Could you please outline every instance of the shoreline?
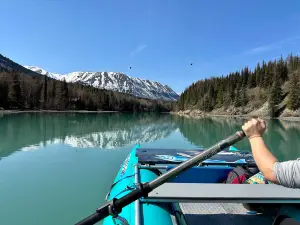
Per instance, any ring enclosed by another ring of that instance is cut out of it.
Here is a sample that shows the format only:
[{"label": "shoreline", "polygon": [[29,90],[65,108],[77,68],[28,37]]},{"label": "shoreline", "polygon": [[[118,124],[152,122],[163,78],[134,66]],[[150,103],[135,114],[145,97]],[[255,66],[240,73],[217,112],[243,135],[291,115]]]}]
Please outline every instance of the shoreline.
[{"label": "shoreline", "polygon": [[[55,110],[0,110],[0,115],[14,114],[25,113],[100,113],[98,114],[105,113],[121,113],[123,112],[117,111],[98,111],[78,110],[65,110],[61,111]],[[217,114],[203,113],[199,114],[193,113],[174,112],[170,111],[172,112],[161,112],[161,114],[168,114],[178,116],[182,116],[195,119],[198,119],[206,117],[222,117],[227,118],[246,119],[255,117],[257,116],[247,114],[245,115],[235,115]],[[300,117],[295,116],[291,116],[285,117],[286,116],[279,117],[275,117],[265,116],[261,115],[260,117],[264,119],[273,119],[289,121],[295,121],[300,122]]]},{"label": "shoreline", "polygon": [[259,116],[249,115],[250,114],[242,115],[235,115],[217,114],[211,114],[207,113],[201,114],[193,114],[186,113],[170,112],[170,115],[182,116],[191,118],[196,119],[204,118],[205,117],[221,117],[228,118],[243,119],[247,119],[256,117],[260,117],[264,119],[272,119],[288,121],[293,121],[300,122],[300,117],[294,116],[290,116],[286,117],[284,116],[280,117],[276,117],[264,116],[263,115]]},{"label": "shoreline", "polygon": [[0,110],[0,115],[3,114],[10,114],[27,113],[116,113],[120,111],[97,111],[79,110],[63,110],[61,111],[57,110]]}]

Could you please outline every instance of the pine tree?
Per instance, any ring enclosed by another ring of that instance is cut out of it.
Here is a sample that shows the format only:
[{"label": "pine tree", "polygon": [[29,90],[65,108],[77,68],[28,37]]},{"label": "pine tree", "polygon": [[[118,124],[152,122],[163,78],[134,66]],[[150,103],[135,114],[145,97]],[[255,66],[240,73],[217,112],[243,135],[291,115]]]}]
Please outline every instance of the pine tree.
[{"label": "pine tree", "polygon": [[264,75],[264,87],[270,87],[272,85],[273,77],[274,74],[272,73],[274,72],[273,65],[271,61],[269,61],[267,66],[264,69],[265,74]]},{"label": "pine tree", "polygon": [[249,76],[250,75],[248,67],[245,67],[241,72],[241,77],[242,75],[241,79],[242,77],[242,86],[246,87],[244,86],[246,86],[248,82]]},{"label": "pine tree", "polygon": [[37,79],[35,83],[35,87],[34,100],[34,107],[35,109],[39,109],[43,108],[43,100],[42,96],[43,92],[43,84],[42,80],[38,79]]},{"label": "pine tree", "polygon": [[300,57],[298,56],[292,56],[292,55],[291,53],[288,57],[287,62],[287,66],[289,70],[290,72],[291,70],[291,72],[296,70],[300,68]]},{"label": "pine tree", "polygon": [[64,108],[62,101],[62,86],[61,82],[57,82],[55,85],[55,90],[54,105],[55,109],[59,110],[63,110]]},{"label": "pine tree", "polygon": [[240,91],[241,101],[241,106],[243,106],[247,105],[248,101],[248,98],[246,92],[246,87],[243,86]]},{"label": "pine tree", "polygon": [[54,109],[56,109],[56,86],[57,82],[56,81],[52,81],[51,84],[52,84],[50,92],[51,94],[50,93],[51,97],[51,105],[50,103],[51,107],[49,108]]},{"label": "pine tree", "polygon": [[184,105],[185,99],[185,92],[182,94],[181,95],[179,101],[179,108],[180,110],[184,110],[185,109]]},{"label": "pine tree", "polygon": [[248,98],[246,92],[246,87],[242,86],[243,87],[237,87],[236,91],[234,92],[236,93],[235,96],[234,105],[235,107],[239,107],[247,105],[248,101]]},{"label": "pine tree", "polygon": [[275,117],[273,116],[277,116],[277,107],[280,102],[281,102],[282,98],[282,91],[280,83],[279,77],[280,76],[276,75],[272,86],[270,90],[269,99],[269,108],[270,116]]},{"label": "pine tree", "polygon": [[6,109],[7,107],[8,109],[8,91],[9,89],[6,75],[3,74],[2,77],[0,73],[0,75],[0,108]]},{"label": "pine tree", "polygon": [[19,76],[16,74],[14,74],[13,77],[13,81],[11,85],[8,90],[8,100],[10,108],[15,108],[22,109],[24,108],[22,90]]},{"label": "pine tree", "polygon": [[224,81],[220,80],[218,85],[217,92],[217,107],[222,107],[223,105],[224,100],[223,91],[223,82]]},{"label": "pine tree", "polygon": [[207,111],[211,111],[214,107],[216,103],[216,101],[214,95],[214,88],[212,84],[209,84],[208,93],[208,97],[207,99],[209,108],[208,106]]},{"label": "pine tree", "polygon": [[211,111],[213,108],[211,100],[209,96],[207,95],[204,96],[203,105],[203,110],[207,112]]},{"label": "pine tree", "polygon": [[218,90],[217,101],[217,105],[218,107],[222,107],[223,103],[223,90],[221,89]]},{"label": "pine tree", "polygon": [[234,84],[233,84],[229,86],[229,101],[230,99],[229,103],[234,103],[235,97],[235,89]]},{"label": "pine tree", "polygon": [[62,91],[62,103],[63,101],[62,105],[63,104],[62,108],[65,109],[69,108],[69,92],[67,83],[65,79],[63,80]]},{"label": "pine tree", "polygon": [[235,94],[234,105],[235,107],[239,107],[242,106],[242,101],[241,96],[240,92],[241,94],[240,86],[237,86],[236,91],[235,89]]},{"label": "pine tree", "polygon": [[191,105],[191,88],[186,94],[186,103],[189,105]]},{"label": "pine tree", "polygon": [[279,76],[281,84],[282,84],[287,80],[288,76],[288,69],[287,65],[284,61],[282,57],[282,55],[280,59],[277,63],[276,68],[276,72]]},{"label": "pine tree", "polygon": [[47,108],[48,96],[48,76],[45,75],[44,78],[44,85],[43,90],[44,88],[43,95],[43,108],[45,109]]},{"label": "pine tree", "polygon": [[248,83],[248,88],[252,88],[256,87],[256,76],[253,72],[253,75],[252,72],[249,76]]},{"label": "pine tree", "polygon": [[288,103],[288,108],[292,110],[295,110],[299,108],[300,106],[300,92],[299,77],[299,73],[298,75],[295,71],[291,76],[289,84],[289,88]]},{"label": "pine tree", "polygon": [[260,65],[260,63],[258,63],[254,71],[256,81],[256,85],[260,87],[263,85],[263,81],[261,73],[262,73]]}]

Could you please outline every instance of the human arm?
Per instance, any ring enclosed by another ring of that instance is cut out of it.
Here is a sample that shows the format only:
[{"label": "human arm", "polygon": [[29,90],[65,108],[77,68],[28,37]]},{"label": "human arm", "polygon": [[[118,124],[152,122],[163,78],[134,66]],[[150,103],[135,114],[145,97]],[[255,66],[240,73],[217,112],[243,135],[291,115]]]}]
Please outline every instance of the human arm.
[{"label": "human arm", "polygon": [[265,144],[262,136],[266,128],[266,125],[264,121],[260,119],[253,119],[244,124],[242,128],[248,138],[249,139],[254,159],[259,169],[267,180],[280,185],[291,188],[300,188],[300,159],[296,160],[292,160],[284,162],[279,162],[273,154],[269,150]]},{"label": "human arm", "polygon": [[256,163],[259,169],[262,173],[266,179],[274,183],[278,183],[274,170],[274,164],[278,161],[275,156],[271,153],[265,144],[263,139],[262,136],[266,128],[266,126],[265,121],[264,121],[260,119],[252,119],[243,125],[242,128],[249,140],[251,147],[253,156]]},{"label": "human arm", "polygon": [[278,161],[274,156],[269,150],[265,144],[263,138],[261,137],[256,137],[249,140],[250,142],[251,147],[253,156],[256,163],[259,169],[266,179],[274,183],[278,183],[275,173],[274,168],[274,164]]}]

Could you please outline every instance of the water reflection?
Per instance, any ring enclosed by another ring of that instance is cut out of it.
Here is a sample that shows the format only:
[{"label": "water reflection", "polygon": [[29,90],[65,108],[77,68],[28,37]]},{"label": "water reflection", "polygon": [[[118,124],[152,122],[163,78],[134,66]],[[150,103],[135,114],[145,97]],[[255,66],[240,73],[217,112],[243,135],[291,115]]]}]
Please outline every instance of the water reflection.
[{"label": "water reflection", "polygon": [[273,121],[268,121],[268,129],[266,133],[265,139],[268,145],[277,156],[279,158],[282,160],[286,160],[295,159],[300,157],[300,122],[289,121],[271,120]]},{"label": "water reflection", "polygon": [[179,125],[180,132],[193,144],[199,146],[208,147],[214,144],[224,138],[240,129],[241,125],[244,121],[241,119],[231,119],[220,117],[213,117],[197,118],[183,117],[175,116],[174,119]]},{"label": "water reflection", "polygon": [[124,113],[86,114],[64,113],[49,114],[30,113],[24,114],[5,115],[0,118],[0,126],[1,130],[0,141],[0,157],[6,156],[17,150],[29,151],[39,149],[40,146],[51,144],[67,144],[73,147],[80,148],[98,148],[111,149],[129,144],[151,142],[166,137],[178,127],[169,115],[129,114]]},{"label": "water reflection", "polygon": [[[27,151],[38,150],[41,146],[45,146],[51,144],[66,144],[76,148],[88,148],[111,149],[122,147],[129,144],[152,142],[164,138],[168,138],[174,131],[179,130],[182,135],[180,142],[184,142],[182,136],[192,144],[198,147],[208,147],[240,129],[245,120],[241,119],[218,117],[202,118],[198,119],[162,114],[146,114],[116,113],[94,114],[58,113],[47,113],[45,114],[33,113],[24,114],[2,115],[0,119],[0,157],[5,157],[18,150]],[[281,160],[285,160],[294,159],[300,156],[300,122],[283,121],[275,120],[268,120],[267,123],[268,128],[265,137],[266,143],[274,154]],[[246,151],[250,149],[249,143],[246,139],[236,144],[238,148]],[[171,146],[163,146],[167,148]]]},{"label": "water reflection", "polygon": [[[198,146],[209,147],[222,139],[241,129],[241,127],[246,120],[241,118],[207,117],[201,118],[199,119],[175,116],[174,119],[179,125],[180,131],[186,139],[187,138],[191,143]],[[271,120],[267,120],[267,129],[264,138],[266,143],[272,152],[281,160],[288,160],[295,159],[300,157],[300,122],[294,121]],[[246,139],[236,144],[237,148],[247,151],[251,150],[249,143]]]}]

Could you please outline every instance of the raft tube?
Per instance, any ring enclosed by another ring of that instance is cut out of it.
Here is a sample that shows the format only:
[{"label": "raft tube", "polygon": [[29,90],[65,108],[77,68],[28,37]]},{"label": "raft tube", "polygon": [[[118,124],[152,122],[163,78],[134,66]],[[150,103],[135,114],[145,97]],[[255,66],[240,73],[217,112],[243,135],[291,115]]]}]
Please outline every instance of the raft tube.
[{"label": "raft tube", "polygon": [[[104,219],[103,225],[109,225],[124,224],[137,225],[137,216],[139,216],[141,221],[143,225],[172,225],[171,214],[171,208],[170,204],[163,203],[159,204],[144,204],[140,203],[140,215],[135,215],[137,211],[135,201],[124,208],[118,217],[114,218],[110,216]],[[135,187],[135,167],[138,162],[136,155],[136,149],[140,147],[137,144],[122,164],[115,179],[111,189],[108,195],[107,200],[111,200],[114,198],[119,198],[131,192]],[[141,182],[147,182],[155,179],[158,175],[153,172],[149,170],[144,169],[140,169]]]}]

